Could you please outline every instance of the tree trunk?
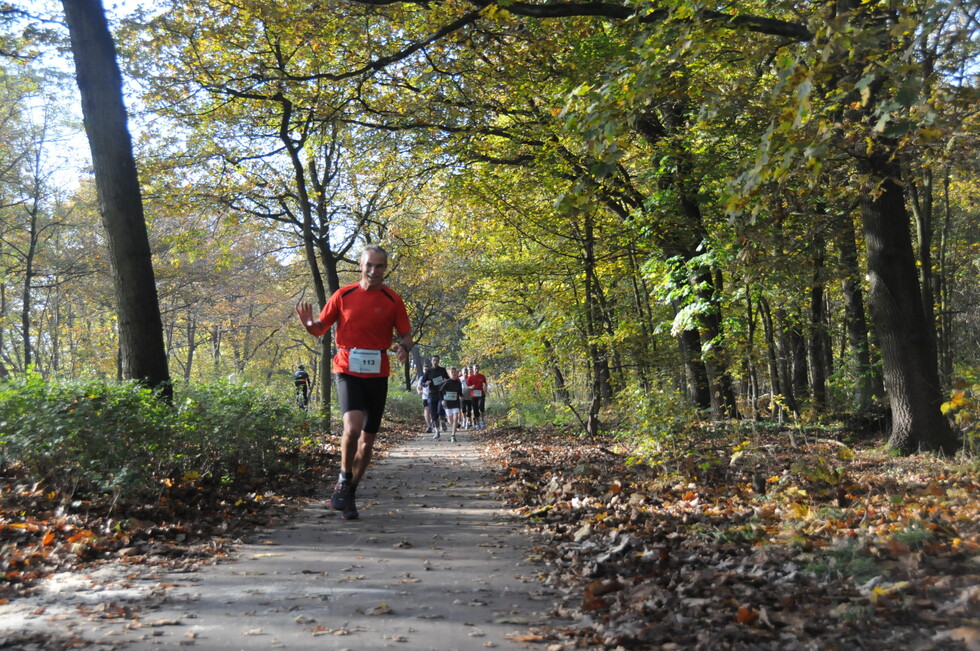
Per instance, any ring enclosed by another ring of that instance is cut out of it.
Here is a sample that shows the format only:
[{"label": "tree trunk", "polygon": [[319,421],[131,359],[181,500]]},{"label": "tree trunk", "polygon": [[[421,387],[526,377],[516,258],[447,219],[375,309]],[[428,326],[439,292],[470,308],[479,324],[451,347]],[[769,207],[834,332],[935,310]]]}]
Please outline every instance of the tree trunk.
[{"label": "tree trunk", "polygon": [[24,365],[25,370],[29,370],[34,361],[31,333],[31,307],[33,303],[32,288],[34,273],[34,265],[38,243],[38,207],[36,201],[30,211],[29,241],[27,249],[24,254],[25,273],[22,289],[21,322]]},{"label": "tree trunk", "polygon": [[161,390],[166,400],[173,398],[156,286],[137,170],[127,126],[127,116],[123,101],[121,76],[117,63],[114,44],[109,30],[101,0],[62,0],[69,31],[82,103],[83,119],[91,150],[100,210],[106,230],[112,264],[119,322],[120,360],[124,378],[134,379]]},{"label": "tree trunk", "polygon": [[953,373],[954,351],[953,342],[953,318],[951,306],[951,296],[952,284],[949,278],[949,255],[952,226],[952,213],[949,193],[950,185],[949,169],[947,169],[943,179],[943,187],[944,219],[938,255],[938,261],[939,269],[936,280],[936,286],[940,304],[939,319],[939,327],[937,345],[940,378],[945,388],[950,388]]},{"label": "tree trunk", "polygon": [[794,397],[797,403],[794,410],[798,408],[800,402],[804,402],[810,395],[809,387],[808,362],[806,339],[801,324],[796,319],[788,326],[787,337],[790,355],[789,359],[790,363],[791,383],[793,390]]},{"label": "tree trunk", "polygon": [[587,212],[585,218],[583,240],[583,261],[585,284],[585,320],[590,362],[590,399],[586,429],[587,436],[596,437],[599,433],[600,425],[598,417],[603,399],[603,385],[608,382],[607,352],[598,343],[601,315],[596,284],[594,244],[594,225],[591,212]]},{"label": "tree trunk", "polygon": [[777,307],[775,314],[777,341],[780,384],[782,388],[781,394],[783,403],[790,412],[797,412],[798,408],[795,385],[794,360],[795,347],[792,327],[788,323],[788,318],[785,308]]},{"label": "tree trunk", "polygon": [[564,375],[560,367],[554,347],[549,339],[544,339],[542,343],[550,361],[550,366],[555,387],[555,399],[563,404],[568,404],[570,400],[570,394],[565,381]]},{"label": "tree trunk", "polygon": [[701,355],[700,333],[695,329],[682,331],[678,337],[678,344],[681,357],[684,364],[686,386],[689,399],[699,410],[705,411],[711,409],[711,394],[707,370]]},{"label": "tree trunk", "polygon": [[187,331],[186,333],[188,350],[184,375],[184,380],[190,380],[192,372],[192,367],[197,346],[196,339],[196,329],[197,325],[195,316],[192,312],[188,314]]},{"label": "tree trunk", "polygon": [[[767,346],[767,358],[770,380],[770,397],[783,396],[783,380],[781,376],[778,360],[778,354],[774,330],[772,313],[767,299],[760,297],[759,302],[759,308],[762,319],[764,334]],[[771,401],[773,411],[782,411],[782,407],[777,403]],[[758,401],[755,406],[758,407]]]},{"label": "tree trunk", "polygon": [[850,215],[844,215],[841,224],[840,234],[837,242],[840,252],[840,264],[843,272],[842,285],[848,346],[852,360],[852,370],[855,380],[855,388],[852,405],[857,411],[864,411],[870,408],[872,403],[872,378],[874,371],[872,367],[867,322],[865,315],[863,294],[861,290],[859,269],[853,222]]},{"label": "tree trunk", "polygon": [[923,449],[951,454],[959,447],[955,434],[940,410],[942,399],[935,350],[934,326],[927,321],[923,308],[909,226],[910,222],[904,199],[898,167],[890,157],[890,147],[881,147],[865,159],[863,170],[882,182],[877,191],[864,193],[862,209],[870,282],[869,302],[883,354],[885,381],[892,412],[892,430],[888,446],[907,455]]},{"label": "tree trunk", "polygon": [[810,289],[811,307],[809,356],[810,380],[813,407],[818,411],[825,409],[827,400],[826,389],[827,371],[825,351],[828,346],[825,318],[824,285],[824,265],[825,245],[822,237],[815,236],[812,244],[813,248],[813,281]]}]

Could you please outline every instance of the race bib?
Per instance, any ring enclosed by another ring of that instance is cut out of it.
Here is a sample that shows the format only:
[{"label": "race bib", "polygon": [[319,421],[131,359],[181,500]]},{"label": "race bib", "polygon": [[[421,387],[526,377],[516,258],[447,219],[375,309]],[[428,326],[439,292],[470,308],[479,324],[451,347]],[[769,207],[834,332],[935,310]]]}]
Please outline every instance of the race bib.
[{"label": "race bib", "polygon": [[475,397],[481,397],[484,395],[483,394],[482,390],[474,389],[472,392],[472,396]]},{"label": "race bib", "polygon": [[434,376],[431,381],[433,386],[437,387],[441,385],[445,380],[446,379],[440,376]]},{"label": "race bib", "polygon": [[446,391],[444,395],[444,400],[447,401],[453,401],[457,400],[457,392],[453,391]]},{"label": "race bib", "polygon": [[381,373],[381,350],[360,349],[354,348],[349,351],[348,367],[350,372],[354,373],[373,374]]}]

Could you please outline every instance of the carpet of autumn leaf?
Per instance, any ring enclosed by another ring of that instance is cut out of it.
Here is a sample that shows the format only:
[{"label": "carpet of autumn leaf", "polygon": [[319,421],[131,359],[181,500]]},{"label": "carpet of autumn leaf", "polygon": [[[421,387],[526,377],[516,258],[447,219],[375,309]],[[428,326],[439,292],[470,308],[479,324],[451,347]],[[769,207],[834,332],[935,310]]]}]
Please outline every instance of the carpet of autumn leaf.
[{"label": "carpet of autumn leaf", "polygon": [[630,463],[630,454],[612,442],[592,442],[555,430],[500,429],[492,432],[486,456],[497,472],[508,502],[524,516],[537,541],[534,554],[542,580],[560,595],[554,614],[568,618],[568,628],[532,630],[525,639],[563,648],[773,648],[786,649],[913,648],[980,649],[980,535],[975,466],[923,456],[892,458],[872,441],[851,447],[832,439],[759,432],[731,445],[732,436],[708,429],[681,449],[660,455],[655,463]]},{"label": "carpet of autumn leaf", "polygon": [[0,565],[3,581],[0,585],[0,604],[31,591],[40,580],[56,572],[82,571],[104,563],[149,564],[167,568],[221,560],[242,535],[286,519],[293,508],[307,500],[324,485],[325,468],[337,465],[336,441],[318,448],[284,452],[303,471],[271,476],[242,465],[233,481],[223,483],[191,472],[179,478],[161,478],[159,496],[151,502],[124,494],[83,497],[48,492],[43,485],[26,483],[13,471],[0,478]]}]

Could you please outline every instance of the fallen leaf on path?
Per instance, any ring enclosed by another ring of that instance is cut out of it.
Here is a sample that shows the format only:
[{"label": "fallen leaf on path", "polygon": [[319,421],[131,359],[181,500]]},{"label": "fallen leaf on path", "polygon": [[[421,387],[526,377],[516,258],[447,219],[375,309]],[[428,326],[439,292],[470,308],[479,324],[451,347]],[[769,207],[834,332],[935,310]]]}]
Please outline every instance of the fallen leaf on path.
[{"label": "fallen leaf on path", "polygon": [[494,623],[499,624],[506,624],[527,625],[531,623],[530,620],[523,617],[515,616],[510,617],[502,617],[494,619]]},{"label": "fallen leaf on path", "polygon": [[393,612],[389,605],[386,603],[382,603],[375,607],[363,613],[364,614],[374,616],[378,616],[392,614]]}]

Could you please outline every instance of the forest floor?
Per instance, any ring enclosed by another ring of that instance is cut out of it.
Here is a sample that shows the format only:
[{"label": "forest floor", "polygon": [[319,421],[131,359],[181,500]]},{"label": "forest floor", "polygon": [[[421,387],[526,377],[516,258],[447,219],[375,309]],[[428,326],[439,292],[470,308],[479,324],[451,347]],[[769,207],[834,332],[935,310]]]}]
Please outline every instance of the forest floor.
[{"label": "forest floor", "polygon": [[[827,434],[764,430],[739,435],[707,427],[695,437],[636,462],[621,442],[592,441],[550,428],[497,428],[472,433],[471,441],[498,492],[497,505],[526,530],[520,572],[535,579],[550,602],[536,604],[548,615],[507,638],[507,643],[552,651],[577,648],[761,648],[800,649],[825,648],[980,649],[980,505],[976,462],[938,460],[929,456],[891,457],[875,441],[846,440]],[[127,575],[189,573],[239,555],[243,540],[284,528],[322,497],[325,478],[336,472],[336,447],[329,445],[296,458],[305,470],[258,486],[243,480],[227,486],[201,485],[196,477],[166,487],[157,503],[127,503],[126,496],[67,502],[39,487],[7,478],[0,483],[0,558],[5,580],[0,591],[0,618],[38,595],[51,577],[92,577],[108,566]],[[0,648],[79,648],[108,642],[65,633],[65,622],[51,617],[50,628],[0,629]],[[101,622],[120,620],[138,628],[140,610],[119,599],[78,605],[73,616]],[[393,426],[379,455],[380,462],[422,437],[417,430]],[[31,614],[43,620],[43,605]],[[180,646],[196,644],[190,636]]]},{"label": "forest floor", "polygon": [[574,641],[577,645],[612,648],[945,649],[980,649],[980,528],[977,463],[950,462],[923,455],[903,458],[890,456],[878,441],[855,442],[782,430],[747,434],[733,441],[732,433],[708,428],[675,451],[663,450],[657,463],[629,463],[629,451],[608,443],[591,443],[560,432],[509,430],[496,432],[486,457],[497,466],[507,500],[523,514],[539,542],[535,554],[543,564],[542,581],[564,595],[555,612],[575,623],[563,630],[540,631],[543,640]]}]

